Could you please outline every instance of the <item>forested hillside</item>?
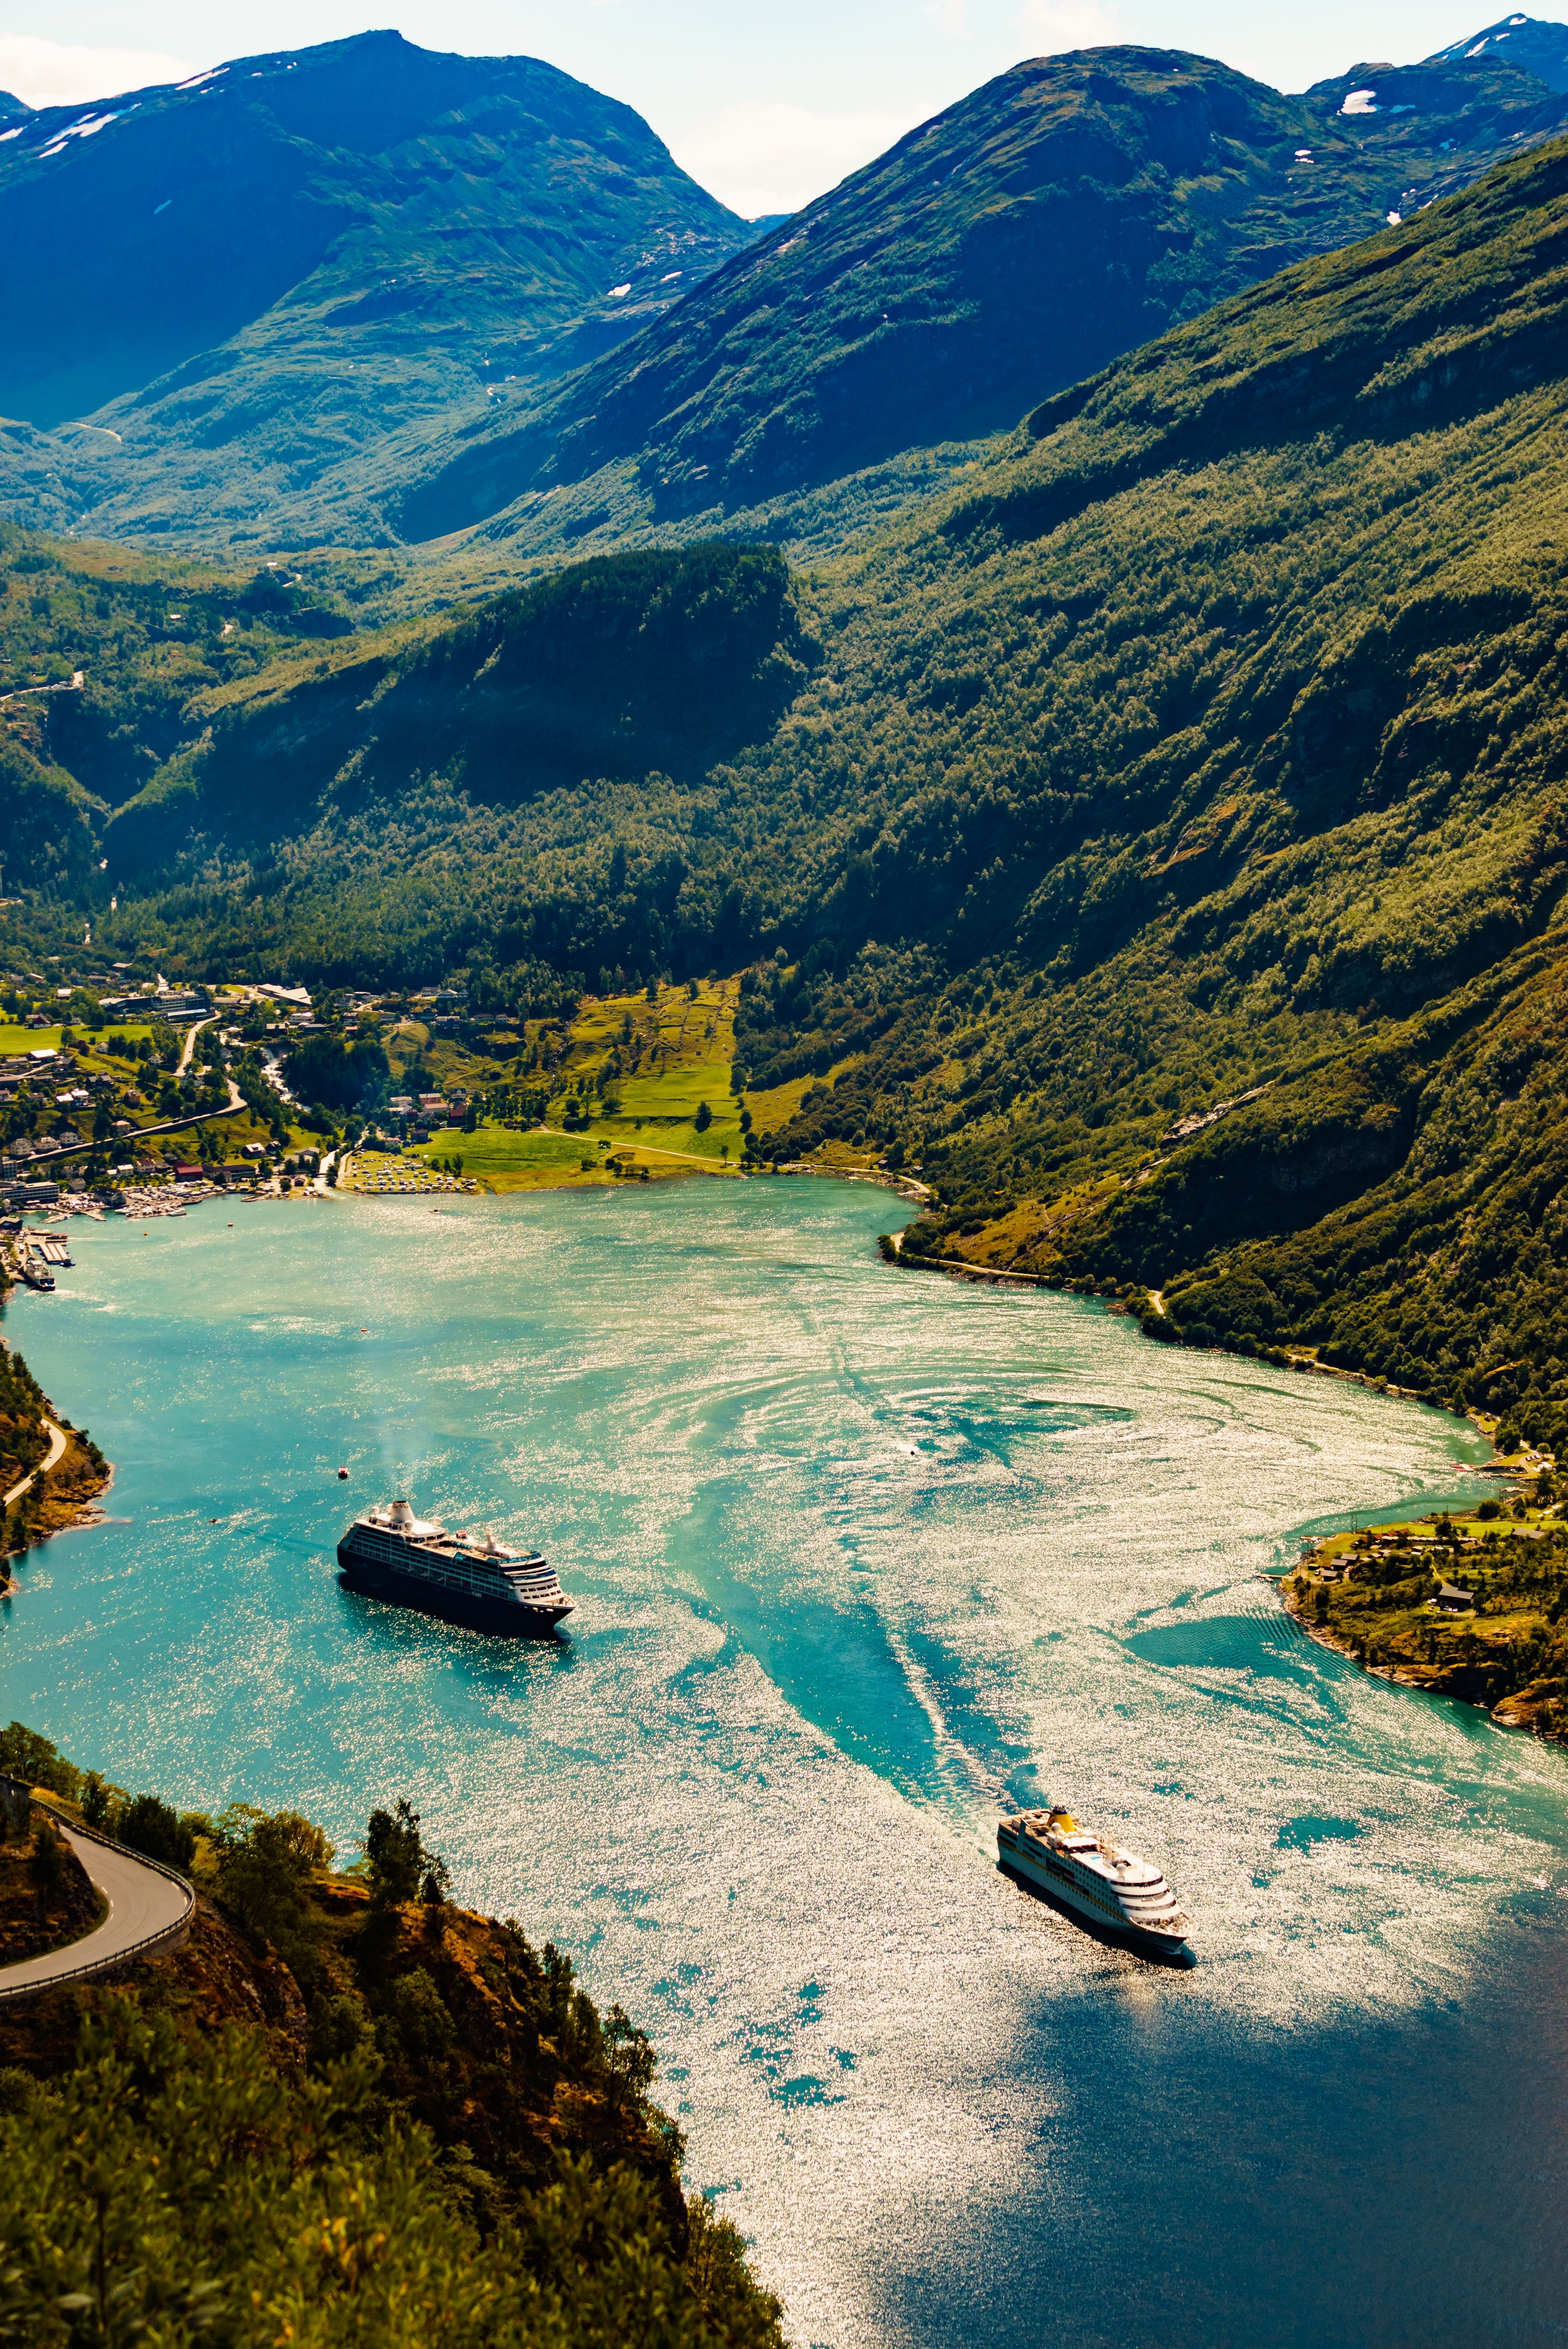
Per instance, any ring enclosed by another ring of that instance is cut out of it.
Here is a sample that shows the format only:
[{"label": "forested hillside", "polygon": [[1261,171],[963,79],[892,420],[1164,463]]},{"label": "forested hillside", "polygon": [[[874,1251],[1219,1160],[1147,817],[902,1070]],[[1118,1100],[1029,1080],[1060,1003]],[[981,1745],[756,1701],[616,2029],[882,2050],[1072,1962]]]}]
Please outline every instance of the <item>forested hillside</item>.
[{"label": "forested hillside", "polygon": [[225,968],[373,983],[483,971],[487,1000],[525,993],[545,964],[587,985],[746,966],[735,1045],[764,1158],[836,1141],[923,1164],[939,1195],[907,1245],[1165,1298],[1158,1330],[1271,1347],[1288,1336],[1422,1392],[1483,1400],[1545,1429],[1568,1403],[1559,1229],[1558,908],[1568,871],[1564,376],[1568,371],[1568,143],[1553,142],[1359,246],[1299,265],[1051,400],[933,505],[836,563],[790,576],[777,554],[723,547],[618,556],[463,612],[319,647],[192,698],[177,751],[90,836],[109,866],[78,891],[109,942]]},{"label": "forested hillside", "polygon": [[[130,1967],[126,1981],[72,1984],[0,2011],[1,2330],[6,2339],[66,2349],[88,2342],[360,2344],[491,2344],[491,2349],[780,2349],[779,2304],[755,2284],[735,2229],[680,2186],[680,2132],[652,2100],[656,2052],[618,2004],[600,2014],[562,1951],[533,1945],[518,1924],[461,1909],[407,1800],[373,1812],[348,1873],[335,1872],[333,1846],[309,1819],[234,1802],[215,1818],[121,1790],[65,1761],[48,1740],[16,1723],[0,1733],[0,1767],[135,1849],[191,1877],[200,1898],[185,1947]],[[36,1947],[60,1940],[71,1874],[43,1806],[34,1805],[27,1837],[0,1847],[0,1892],[19,1885]]]},{"label": "forested hillside", "polygon": [[102,832],[114,805],[136,794],[187,740],[192,697],[261,669],[300,644],[349,635],[355,627],[349,605],[275,564],[234,572],[185,562],[173,569],[120,548],[45,542],[0,523],[0,878],[45,892],[91,893],[102,854]]}]

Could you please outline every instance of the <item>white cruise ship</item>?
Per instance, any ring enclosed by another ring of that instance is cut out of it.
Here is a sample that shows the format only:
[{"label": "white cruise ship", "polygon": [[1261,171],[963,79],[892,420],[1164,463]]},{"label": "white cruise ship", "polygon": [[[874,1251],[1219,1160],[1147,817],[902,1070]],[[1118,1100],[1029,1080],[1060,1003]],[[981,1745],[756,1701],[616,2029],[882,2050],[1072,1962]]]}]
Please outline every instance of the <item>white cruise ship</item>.
[{"label": "white cruise ship", "polygon": [[999,1865],[1016,1878],[1100,1930],[1151,1955],[1186,1956],[1189,1924],[1164,1874],[1151,1864],[1079,1826],[1068,1810],[1058,1808],[1027,1811],[999,1823]]},{"label": "white cruise ship", "polygon": [[337,1546],[337,1558],[345,1582],[368,1595],[486,1631],[515,1636],[547,1635],[574,1607],[541,1553],[519,1553],[501,1546],[489,1532],[480,1540],[465,1533],[450,1534],[438,1521],[419,1519],[406,1498],[373,1506],[352,1522]]}]

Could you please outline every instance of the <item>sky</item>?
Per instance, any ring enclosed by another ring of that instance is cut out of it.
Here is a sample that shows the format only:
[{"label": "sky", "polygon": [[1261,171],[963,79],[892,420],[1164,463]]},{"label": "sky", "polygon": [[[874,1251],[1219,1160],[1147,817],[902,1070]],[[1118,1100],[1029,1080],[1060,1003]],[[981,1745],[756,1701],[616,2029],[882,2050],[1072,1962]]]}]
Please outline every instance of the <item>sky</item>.
[{"label": "sky", "polygon": [[1459,0],[1315,0],[1313,5],[1261,7],[1255,0],[793,0],[786,8],[774,0],[0,0],[0,87],[35,105],[78,103],[250,54],[292,48],[389,26],[427,48],[539,57],[639,109],[697,180],[745,216],[797,209],[902,135],[1020,58],[1117,41],[1191,50],[1223,61],[1280,88],[1298,89],[1365,62],[1409,62],[1499,20]]}]

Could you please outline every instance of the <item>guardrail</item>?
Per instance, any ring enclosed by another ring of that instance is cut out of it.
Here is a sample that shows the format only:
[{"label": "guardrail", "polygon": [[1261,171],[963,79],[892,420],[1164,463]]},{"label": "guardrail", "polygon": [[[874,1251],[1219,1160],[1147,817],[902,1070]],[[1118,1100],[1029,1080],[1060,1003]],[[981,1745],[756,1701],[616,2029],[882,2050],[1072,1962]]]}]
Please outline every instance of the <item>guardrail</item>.
[{"label": "guardrail", "polygon": [[[56,1823],[172,1883],[183,1896],[181,1916],[155,1932],[74,1965],[65,1963],[44,1977],[24,1983],[7,1984],[0,1970],[0,2004],[16,2003],[69,1982],[94,1978],[119,1968],[133,1960],[182,1945],[188,1935],[196,1903],[194,1889],[177,1871],[125,1846],[99,1830],[59,1811],[35,1795],[38,1806]],[[45,1956],[68,1960],[80,1940]],[[40,1961],[24,1960],[17,1963],[35,1963]]]}]

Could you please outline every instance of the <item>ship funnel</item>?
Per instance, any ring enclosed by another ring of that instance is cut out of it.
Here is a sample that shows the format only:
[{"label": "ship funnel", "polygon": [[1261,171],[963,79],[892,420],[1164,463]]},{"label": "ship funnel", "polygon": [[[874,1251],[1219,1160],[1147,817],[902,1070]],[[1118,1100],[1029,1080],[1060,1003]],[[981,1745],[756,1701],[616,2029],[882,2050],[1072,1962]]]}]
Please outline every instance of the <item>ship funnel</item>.
[{"label": "ship funnel", "polygon": [[389,1520],[392,1524],[401,1526],[410,1526],[413,1521],[413,1511],[408,1499],[400,1498],[391,1505],[389,1514]]}]

